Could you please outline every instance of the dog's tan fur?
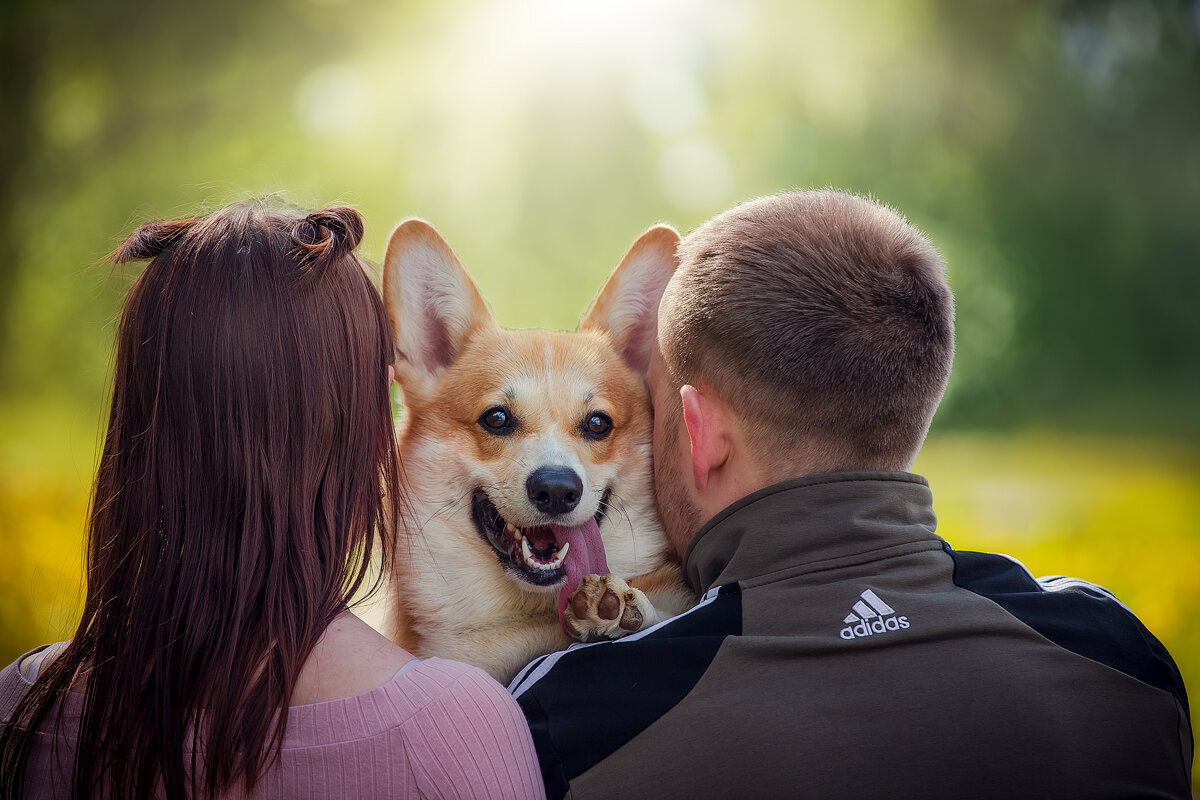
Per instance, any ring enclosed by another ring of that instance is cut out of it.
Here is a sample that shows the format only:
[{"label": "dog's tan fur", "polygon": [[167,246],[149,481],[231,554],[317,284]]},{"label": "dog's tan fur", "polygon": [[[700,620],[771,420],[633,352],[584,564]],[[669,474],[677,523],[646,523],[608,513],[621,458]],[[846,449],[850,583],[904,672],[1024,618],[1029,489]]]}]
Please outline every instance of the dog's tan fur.
[{"label": "dog's tan fur", "polygon": [[[657,520],[651,469],[652,412],[644,384],[659,299],[673,268],[678,234],[667,226],[652,227],[636,241],[601,291],[577,333],[501,329],[453,251],[430,224],[407,219],[392,233],[385,258],[384,293],[396,338],[396,369],[406,408],[400,444],[407,515],[392,567],[392,638],[417,655],[451,657],[479,665],[504,682],[534,657],[569,645],[556,613],[559,586],[537,587],[506,571],[496,550],[483,538],[472,516],[472,496],[481,488],[503,518],[522,528],[549,522],[526,497],[526,476],[543,464],[564,464],[574,469],[584,481],[578,507],[553,522],[577,527],[598,512],[605,489],[612,491],[600,528],[611,575],[587,581],[568,606],[567,621],[580,639],[615,638],[679,612],[694,602]],[[500,437],[483,427],[481,414],[502,405],[520,422],[514,434]],[[581,421],[598,410],[612,418],[612,432],[600,440],[581,435]]]}]

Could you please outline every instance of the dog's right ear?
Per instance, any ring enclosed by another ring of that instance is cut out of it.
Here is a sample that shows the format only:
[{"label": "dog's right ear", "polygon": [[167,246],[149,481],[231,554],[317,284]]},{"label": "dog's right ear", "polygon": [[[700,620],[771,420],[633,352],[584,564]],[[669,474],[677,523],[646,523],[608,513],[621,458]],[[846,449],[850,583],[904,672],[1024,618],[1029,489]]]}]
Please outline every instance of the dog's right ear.
[{"label": "dog's right ear", "polygon": [[479,291],[444,238],[428,223],[419,219],[407,219],[399,224],[389,238],[384,260],[383,293],[393,331],[397,379],[407,395],[431,396],[445,369],[459,356],[469,337],[480,327],[497,324]]}]

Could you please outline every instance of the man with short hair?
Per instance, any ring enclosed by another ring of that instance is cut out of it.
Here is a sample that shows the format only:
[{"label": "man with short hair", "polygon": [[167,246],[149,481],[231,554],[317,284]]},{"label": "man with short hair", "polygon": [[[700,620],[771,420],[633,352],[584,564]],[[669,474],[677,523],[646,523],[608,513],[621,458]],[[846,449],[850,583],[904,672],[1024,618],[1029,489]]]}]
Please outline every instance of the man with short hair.
[{"label": "man with short hair", "polygon": [[953,348],[953,302],[936,249],[898,214],[864,198],[834,191],[780,194],[743,204],[702,225],[679,245],[679,266],[663,297],[649,381],[654,405],[655,481],[665,528],[701,601],[693,610],[624,640],[576,647],[533,662],[510,686],[531,723],[549,797],[918,797],[923,798],[1188,797],[1193,743],[1181,674],[1162,645],[1109,592],[1081,580],[1037,579],[1005,556],[956,551],[936,535],[929,485],[909,470],[947,383]]}]

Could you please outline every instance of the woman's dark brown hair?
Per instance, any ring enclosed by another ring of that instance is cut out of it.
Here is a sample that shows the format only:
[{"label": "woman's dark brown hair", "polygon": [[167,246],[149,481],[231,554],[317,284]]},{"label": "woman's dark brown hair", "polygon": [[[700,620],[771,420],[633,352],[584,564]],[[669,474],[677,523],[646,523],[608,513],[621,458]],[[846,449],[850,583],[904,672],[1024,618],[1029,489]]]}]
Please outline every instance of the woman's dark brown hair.
[{"label": "woman's dark brown hair", "polygon": [[85,694],[73,775],[74,797],[213,797],[242,783],[249,790],[278,755],[292,692],[302,665],[326,627],[366,581],[375,533],[398,516],[397,465],[387,377],[393,346],[382,301],[354,252],[364,230],[357,211],[337,206],[307,215],[259,201],[232,206],[200,219],[142,225],[114,255],[116,262],[152,259],[125,299],[117,340],[113,400],[88,523],[87,592],[81,623],[67,648],[41,672],[0,739],[0,796],[19,797],[37,730],[72,686]]}]

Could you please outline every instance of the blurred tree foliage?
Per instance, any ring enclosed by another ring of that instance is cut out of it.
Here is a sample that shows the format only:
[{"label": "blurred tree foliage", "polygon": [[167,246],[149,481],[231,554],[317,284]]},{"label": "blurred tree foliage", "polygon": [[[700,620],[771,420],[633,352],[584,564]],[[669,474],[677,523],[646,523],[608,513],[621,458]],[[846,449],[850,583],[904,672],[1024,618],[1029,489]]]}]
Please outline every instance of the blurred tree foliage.
[{"label": "blurred tree foliage", "polygon": [[[387,226],[408,213],[428,216],[449,232],[509,324],[569,326],[633,233],[660,218],[688,227],[741,198],[794,186],[838,185],[873,194],[903,210],[947,251],[959,300],[959,359],[939,427],[1041,425],[1197,432],[1193,409],[1200,384],[1200,317],[1190,308],[1200,293],[1200,101],[1200,11],[1180,0],[972,4],[940,0],[843,4],[777,1],[662,3],[657,15],[628,13],[606,30],[605,10],[583,10],[577,1],[507,3],[260,2],[154,3],[114,0],[99,4],[13,0],[2,17],[0,231],[9,249],[0,270],[0,406],[55,395],[95,408],[102,396],[110,337],[102,334],[123,288],[84,273],[135,223],[253,192],[283,189],[304,203],[348,199],[368,213],[377,249]],[[630,43],[624,50],[576,36],[587,25]],[[643,73],[668,77],[647,95]],[[690,92],[699,96],[700,113],[678,104]]]},{"label": "blurred tree foliage", "polygon": [[105,253],[133,226],[152,216],[190,213],[204,202],[229,200],[232,185],[220,186],[221,167],[200,180],[189,166],[221,164],[226,147],[238,151],[250,146],[269,148],[284,128],[268,123],[286,113],[296,74],[316,57],[348,47],[359,24],[348,15],[309,4],[215,0],[203,3],[154,3],[120,0],[97,3],[13,0],[2,13],[0,100],[8,118],[0,129],[6,157],[0,160],[0,229],[10,252],[0,270],[0,392],[25,396],[67,392],[83,397],[100,397],[110,338],[97,335],[100,323],[113,316],[122,289],[83,272],[104,262]]}]

